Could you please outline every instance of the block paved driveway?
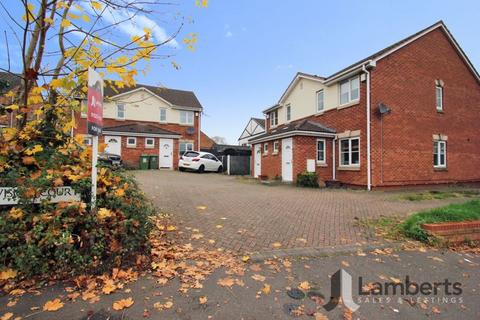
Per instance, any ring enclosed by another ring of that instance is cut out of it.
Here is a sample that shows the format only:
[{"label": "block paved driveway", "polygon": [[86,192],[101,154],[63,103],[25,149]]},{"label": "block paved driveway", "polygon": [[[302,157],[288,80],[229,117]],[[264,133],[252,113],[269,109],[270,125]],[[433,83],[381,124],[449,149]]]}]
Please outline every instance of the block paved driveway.
[{"label": "block paved driveway", "polygon": [[[138,171],[134,173],[147,196],[152,200],[160,211],[173,214],[175,223],[189,236],[192,229],[197,229],[204,236],[201,241],[215,240],[215,246],[242,252],[261,252],[273,249],[273,243],[281,243],[282,248],[323,247],[371,242],[364,230],[356,225],[356,219],[380,217],[382,215],[402,215],[463,200],[448,200],[414,201],[398,200],[398,193],[377,191],[371,192],[359,190],[307,189],[283,185],[265,186],[251,180],[211,173],[203,174],[172,171]],[[203,211],[199,206],[206,207]]]}]

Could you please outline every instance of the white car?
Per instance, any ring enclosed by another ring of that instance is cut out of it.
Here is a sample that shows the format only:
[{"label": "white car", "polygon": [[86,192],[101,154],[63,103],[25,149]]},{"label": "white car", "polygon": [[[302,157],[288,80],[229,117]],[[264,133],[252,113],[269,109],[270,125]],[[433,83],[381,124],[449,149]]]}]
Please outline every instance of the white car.
[{"label": "white car", "polygon": [[179,158],[179,171],[192,170],[197,171],[200,173],[207,171],[219,172],[223,172],[223,166],[221,161],[216,158],[213,154],[205,152],[187,151]]}]

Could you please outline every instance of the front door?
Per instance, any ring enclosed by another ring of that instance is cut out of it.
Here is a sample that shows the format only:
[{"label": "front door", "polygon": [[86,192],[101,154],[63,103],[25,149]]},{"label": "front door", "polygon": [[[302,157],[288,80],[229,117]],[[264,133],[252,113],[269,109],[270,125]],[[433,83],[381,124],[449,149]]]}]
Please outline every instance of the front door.
[{"label": "front door", "polygon": [[261,175],[261,161],[262,157],[261,152],[261,144],[256,144],[254,147],[254,162],[255,160],[254,169],[254,177],[256,178]]},{"label": "front door", "polygon": [[119,136],[105,136],[104,138],[105,144],[106,142],[105,153],[108,153],[118,155],[120,156],[121,154],[121,137]]},{"label": "front door", "polygon": [[293,165],[292,161],[293,157],[293,153],[292,138],[287,138],[282,140],[282,180],[288,182],[294,181],[293,180]]},{"label": "front door", "polygon": [[159,167],[162,168],[173,168],[173,139],[160,139],[159,146],[159,153],[160,151],[159,158],[160,156]]}]

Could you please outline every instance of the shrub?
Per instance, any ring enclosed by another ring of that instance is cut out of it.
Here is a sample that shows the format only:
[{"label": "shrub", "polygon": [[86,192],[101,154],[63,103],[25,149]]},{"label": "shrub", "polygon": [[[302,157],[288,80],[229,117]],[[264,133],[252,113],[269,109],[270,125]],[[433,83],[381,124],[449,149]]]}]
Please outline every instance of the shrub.
[{"label": "shrub", "polygon": [[315,172],[309,172],[305,171],[297,175],[297,186],[303,187],[318,188],[319,186],[318,181],[318,177]]}]

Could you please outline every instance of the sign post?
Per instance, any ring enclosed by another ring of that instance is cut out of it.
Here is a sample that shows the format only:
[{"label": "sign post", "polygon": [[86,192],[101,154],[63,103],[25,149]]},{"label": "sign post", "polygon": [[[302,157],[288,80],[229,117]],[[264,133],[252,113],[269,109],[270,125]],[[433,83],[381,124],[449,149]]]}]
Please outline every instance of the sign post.
[{"label": "sign post", "polygon": [[93,211],[96,206],[97,182],[97,170],[98,148],[98,136],[102,134],[103,120],[103,80],[99,74],[90,67],[88,70],[88,101],[87,122],[88,134],[92,135],[92,172],[91,177],[92,181],[91,198],[91,207]]}]

